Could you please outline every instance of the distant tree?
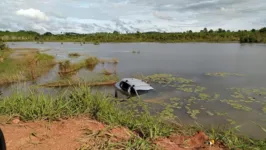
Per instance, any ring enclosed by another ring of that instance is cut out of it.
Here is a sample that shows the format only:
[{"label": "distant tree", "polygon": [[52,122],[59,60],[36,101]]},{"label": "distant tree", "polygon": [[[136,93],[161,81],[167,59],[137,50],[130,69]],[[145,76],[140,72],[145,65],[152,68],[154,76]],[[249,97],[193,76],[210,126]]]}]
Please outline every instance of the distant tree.
[{"label": "distant tree", "polygon": [[203,30],[206,34],[208,32],[207,28],[204,28]]},{"label": "distant tree", "polygon": [[113,34],[121,34],[117,31],[113,31]]},{"label": "distant tree", "polygon": [[252,29],[251,32],[256,32],[256,30],[254,29]]},{"label": "distant tree", "polygon": [[47,32],[42,35],[46,36],[49,36],[54,35],[50,32]]},{"label": "distant tree", "polygon": [[210,28],[209,33],[213,33],[213,30],[211,29]]},{"label": "distant tree", "polygon": [[266,27],[262,28],[259,30],[259,32],[264,33],[266,33]]}]

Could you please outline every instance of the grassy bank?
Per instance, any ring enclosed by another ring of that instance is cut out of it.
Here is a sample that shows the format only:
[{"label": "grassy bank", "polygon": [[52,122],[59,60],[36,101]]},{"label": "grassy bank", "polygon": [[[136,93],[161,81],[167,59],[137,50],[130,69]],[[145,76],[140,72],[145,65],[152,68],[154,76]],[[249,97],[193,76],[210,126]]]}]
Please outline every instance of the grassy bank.
[{"label": "grassy bank", "polygon": [[0,52],[1,58],[2,56],[2,60],[0,63],[0,85],[3,84],[7,84],[22,81],[33,80],[45,73],[49,71],[55,64],[55,62],[54,57],[46,54],[39,53],[38,51],[34,50],[19,50],[5,49]]},{"label": "grassy bank", "polygon": [[200,126],[186,126],[176,123],[171,119],[169,117],[172,112],[166,109],[154,115],[151,115],[148,110],[147,105],[142,101],[136,99],[132,99],[122,103],[115,100],[112,96],[101,93],[92,94],[89,88],[83,87],[67,93],[60,95],[56,98],[45,95],[38,95],[33,93],[26,95],[18,93],[0,100],[0,115],[18,116],[23,120],[38,120],[43,119],[50,120],[54,120],[82,115],[87,115],[92,118],[110,125],[118,125],[126,127],[135,132],[140,138],[131,144],[135,144],[138,142],[146,144],[144,149],[152,145],[152,140],[160,136],[169,136],[170,134],[177,133],[183,135],[190,135],[194,133],[198,130],[204,130],[210,137],[216,141],[221,141],[231,149],[266,149],[266,140],[254,140],[246,137],[238,136],[236,133],[237,127],[232,129],[225,128],[219,129],[205,129]]},{"label": "grassy bank", "polygon": [[119,77],[115,75],[99,75],[101,76],[97,76],[97,78],[92,79],[88,81],[84,81],[83,79],[74,79],[68,78],[62,79],[58,81],[46,83],[41,85],[41,86],[46,87],[60,87],[77,86],[111,86],[115,84],[119,79]]}]

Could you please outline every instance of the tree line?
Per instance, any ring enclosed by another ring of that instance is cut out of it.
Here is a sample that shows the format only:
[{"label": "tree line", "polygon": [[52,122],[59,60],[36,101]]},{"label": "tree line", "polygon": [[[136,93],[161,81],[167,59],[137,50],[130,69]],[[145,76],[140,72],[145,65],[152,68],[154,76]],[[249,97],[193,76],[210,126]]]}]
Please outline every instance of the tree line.
[{"label": "tree line", "polygon": [[21,30],[16,32],[6,31],[0,31],[0,40],[7,42],[16,41],[33,41],[42,42],[46,41],[71,42],[230,42],[253,43],[266,43],[266,27],[260,29],[244,30],[233,31],[221,29],[215,30],[205,28],[198,32],[194,32],[190,30],[185,32],[173,32],[169,33],[163,32],[146,32],[124,33],[120,33],[117,31],[110,33],[102,32],[98,33],[82,34],[70,32],[58,34],[54,34],[50,32],[47,32],[43,34],[33,31],[27,31]]}]

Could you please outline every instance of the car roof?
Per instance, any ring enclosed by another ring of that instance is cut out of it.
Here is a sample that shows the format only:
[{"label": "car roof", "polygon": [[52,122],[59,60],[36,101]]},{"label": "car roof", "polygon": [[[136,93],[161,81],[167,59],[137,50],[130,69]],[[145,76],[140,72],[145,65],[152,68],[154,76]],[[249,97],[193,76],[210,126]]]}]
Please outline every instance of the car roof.
[{"label": "car roof", "polygon": [[120,81],[123,81],[127,83],[132,86],[134,85],[134,89],[137,90],[150,90],[154,89],[154,88],[150,86],[150,85],[143,81],[135,78],[124,78]]}]

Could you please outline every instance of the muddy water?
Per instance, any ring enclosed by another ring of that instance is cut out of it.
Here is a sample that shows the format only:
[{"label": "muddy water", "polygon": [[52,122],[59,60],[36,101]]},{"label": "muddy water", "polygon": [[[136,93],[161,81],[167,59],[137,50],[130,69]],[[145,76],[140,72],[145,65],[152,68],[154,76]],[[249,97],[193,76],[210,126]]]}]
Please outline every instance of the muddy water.
[{"label": "muddy water", "polygon": [[[80,61],[88,56],[96,56],[102,58],[118,58],[120,62],[117,65],[117,72],[120,78],[132,76],[133,74],[140,73],[147,75],[159,73],[165,73],[172,74],[191,79],[198,84],[207,88],[206,92],[210,94],[217,93],[221,95],[220,99],[229,98],[231,94],[227,89],[232,87],[247,88],[255,88],[266,87],[266,44],[240,44],[236,43],[224,44],[196,43],[163,44],[153,43],[117,43],[113,44],[109,43],[97,45],[89,44],[83,44],[83,45],[71,43],[47,43],[41,44],[22,42],[13,44],[9,43],[10,47],[19,48],[37,48],[42,49],[44,53],[50,54],[55,56],[57,60],[64,60],[68,59],[68,53],[75,52],[79,53],[83,56],[70,60],[74,62]],[[227,112],[229,116],[210,116],[203,109],[198,115],[196,120],[191,118],[187,113],[185,108],[175,109],[176,116],[184,123],[190,124],[196,121],[206,126],[219,125],[227,123],[226,119],[231,119],[235,121],[237,125],[241,125],[241,133],[257,138],[266,138],[266,134],[258,126],[253,123],[253,121],[265,127],[266,127],[266,115],[262,110],[263,104],[256,105],[252,105],[252,111],[248,112],[235,109],[229,105],[218,101],[212,102],[200,102],[191,105],[191,109],[197,109],[203,105],[208,110],[212,112]],[[147,98],[149,103],[154,107],[154,111],[160,110],[158,102],[163,102],[172,97],[177,97],[184,98],[180,92],[174,89],[169,89],[166,87],[156,85],[156,91],[160,93],[154,99]],[[40,84],[52,81],[56,81],[60,78],[57,73],[58,65],[47,74],[38,79],[35,84]],[[33,83],[28,82],[26,83],[21,83],[3,87],[0,88],[5,95],[11,94],[12,89],[25,90]],[[84,79],[88,79],[97,75],[101,71],[102,67],[100,63],[93,72],[83,69],[79,71],[77,76]],[[209,72],[226,72],[244,74],[245,76],[214,77],[204,75]],[[61,91],[61,89],[56,89],[42,88],[48,94],[53,94]],[[113,88],[104,87],[94,89],[113,93]],[[112,70],[113,66],[110,64],[105,64],[105,68]],[[266,97],[259,97],[258,101],[266,101]],[[132,50],[141,51],[133,55]]]}]

